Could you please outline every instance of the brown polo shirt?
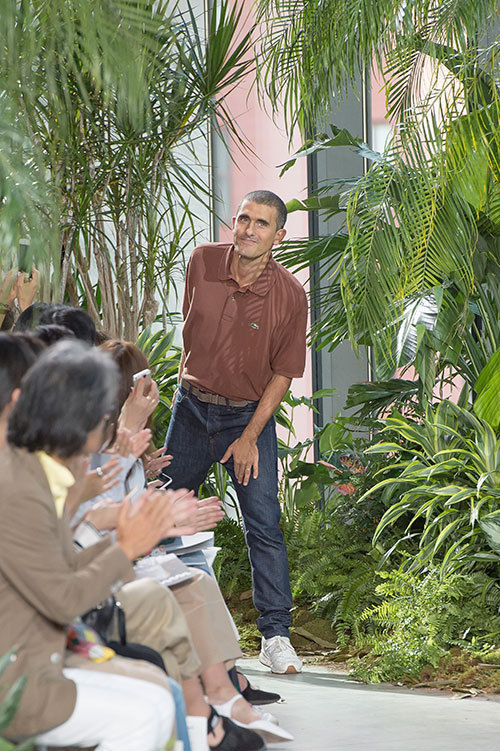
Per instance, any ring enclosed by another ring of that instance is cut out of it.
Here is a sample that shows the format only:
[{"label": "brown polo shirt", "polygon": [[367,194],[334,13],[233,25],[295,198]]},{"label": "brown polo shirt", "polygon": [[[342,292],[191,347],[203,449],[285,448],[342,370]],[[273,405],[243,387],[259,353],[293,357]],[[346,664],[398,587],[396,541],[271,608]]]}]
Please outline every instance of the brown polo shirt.
[{"label": "brown polo shirt", "polygon": [[241,288],[231,274],[230,267],[233,245],[220,243],[200,245],[193,251],[188,265],[183,305],[184,326],[183,331],[184,350],[186,357],[183,378],[202,389],[234,399],[259,400],[272,377],[276,374],[292,378],[302,376],[305,367],[307,302],[303,287],[292,274],[271,258],[261,275],[250,286]]}]

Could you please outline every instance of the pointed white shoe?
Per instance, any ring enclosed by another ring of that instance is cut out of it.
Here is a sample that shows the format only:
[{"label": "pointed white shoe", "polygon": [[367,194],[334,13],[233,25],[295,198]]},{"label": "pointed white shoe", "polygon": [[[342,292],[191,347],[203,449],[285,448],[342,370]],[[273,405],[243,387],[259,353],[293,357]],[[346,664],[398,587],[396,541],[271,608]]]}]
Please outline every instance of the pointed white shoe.
[{"label": "pointed white shoe", "polygon": [[257,732],[266,742],[273,743],[285,741],[290,741],[294,739],[292,735],[267,719],[262,718],[246,724],[238,721],[231,714],[234,703],[243,697],[239,694],[237,694],[223,704],[214,704],[212,705],[218,714],[229,718],[238,726]]}]

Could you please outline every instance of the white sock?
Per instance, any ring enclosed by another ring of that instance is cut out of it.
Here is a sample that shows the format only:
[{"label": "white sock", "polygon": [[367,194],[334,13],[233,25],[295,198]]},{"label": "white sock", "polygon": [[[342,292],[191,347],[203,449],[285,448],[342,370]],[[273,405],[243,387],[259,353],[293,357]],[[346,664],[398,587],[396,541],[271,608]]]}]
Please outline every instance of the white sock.
[{"label": "white sock", "polygon": [[207,718],[203,717],[187,715],[186,720],[191,748],[191,751],[209,751],[209,747],[207,739]]}]

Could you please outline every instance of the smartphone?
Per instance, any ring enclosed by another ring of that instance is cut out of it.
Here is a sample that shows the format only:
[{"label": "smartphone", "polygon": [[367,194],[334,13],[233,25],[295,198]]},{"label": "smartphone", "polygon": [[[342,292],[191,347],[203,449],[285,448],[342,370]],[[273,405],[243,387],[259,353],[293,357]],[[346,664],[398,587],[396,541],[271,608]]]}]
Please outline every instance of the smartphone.
[{"label": "smartphone", "polygon": [[30,277],[32,272],[33,266],[33,262],[32,255],[30,251],[30,243],[28,239],[22,239],[19,241],[18,252],[18,263],[17,261],[18,270],[30,275]]},{"label": "smartphone", "polygon": [[151,370],[147,368],[132,375],[133,384],[135,385],[142,377],[146,377],[151,376]]}]

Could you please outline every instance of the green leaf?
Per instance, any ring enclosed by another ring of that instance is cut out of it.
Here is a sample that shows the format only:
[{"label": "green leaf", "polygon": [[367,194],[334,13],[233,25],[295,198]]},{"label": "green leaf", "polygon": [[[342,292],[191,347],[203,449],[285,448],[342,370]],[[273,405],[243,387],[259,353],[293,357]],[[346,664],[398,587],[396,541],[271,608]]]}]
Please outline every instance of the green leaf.
[{"label": "green leaf", "polygon": [[308,479],[301,484],[299,488],[295,490],[294,501],[297,508],[303,508],[308,506],[312,503],[319,500],[321,496],[318,485],[312,480]]},{"label": "green leaf", "polygon": [[26,677],[22,676],[15,681],[4,696],[0,705],[0,732],[8,726],[14,717],[26,683]]},{"label": "green leaf", "polygon": [[295,164],[298,158],[310,155],[337,146],[350,146],[355,147],[360,146],[362,142],[357,138],[353,136],[345,129],[341,129],[332,124],[330,126],[333,136],[330,138],[326,133],[319,133],[313,138],[306,140],[302,147],[288,160],[283,164],[278,166],[282,167],[280,177]]},{"label": "green leaf", "polygon": [[479,520],[479,525],[489,545],[495,552],[500,554],[500,512],[497,512],[486,516]]}]

